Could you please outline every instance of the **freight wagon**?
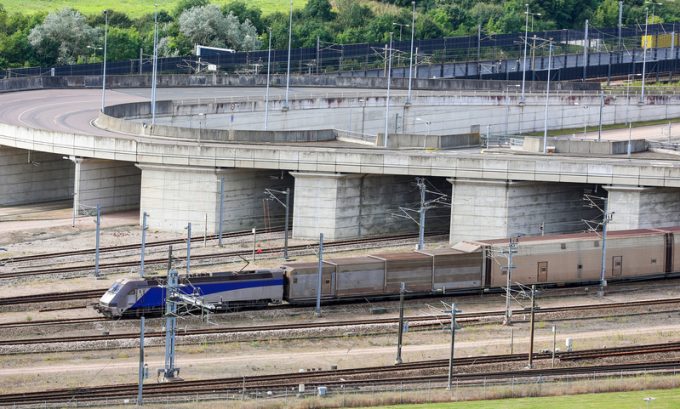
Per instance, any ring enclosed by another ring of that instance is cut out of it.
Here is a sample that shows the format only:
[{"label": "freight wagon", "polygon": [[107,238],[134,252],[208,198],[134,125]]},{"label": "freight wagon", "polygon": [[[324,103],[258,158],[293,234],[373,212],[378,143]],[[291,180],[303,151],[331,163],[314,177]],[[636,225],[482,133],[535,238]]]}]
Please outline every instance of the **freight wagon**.
[{"label": "freight wagon", "polygon": [[[508,247],[508,239],[459,242],[452,248],[416,251],[384,253],[355,257],[331,257],[322,262],[321,295],[322,300],[374,298],[399,294],[401,282],[411,294],[456,293],[498,288],[506,285],[507,260],[502,251]],[[319,267],[317,262],[285,263],[279,268],[236,273],[211,273],[181,278],[182,291],[202,297],[204,302],[214,304],[218,310],[230,310],[248,306],[259,306],[286,301],[291,304],[308,304],[316,299]],[[600,278],[602,249],[602,239],[597,233],[579,233],[519,238],[516,253],[513,259],[512,283],[553,285],[598,282]],[[661,229],[644,229],[608,232],[605,276],[607,280],[641,279],[659,277],[680,271],[680,240],[674,240],[676,234],[680,234],[680,226]],[[116,282],[101,299],[97,309],[108,316],[137,315],[148,312],[161,311],[165,302],[165,290],[156,280],[138,279],[121,279]]]}]

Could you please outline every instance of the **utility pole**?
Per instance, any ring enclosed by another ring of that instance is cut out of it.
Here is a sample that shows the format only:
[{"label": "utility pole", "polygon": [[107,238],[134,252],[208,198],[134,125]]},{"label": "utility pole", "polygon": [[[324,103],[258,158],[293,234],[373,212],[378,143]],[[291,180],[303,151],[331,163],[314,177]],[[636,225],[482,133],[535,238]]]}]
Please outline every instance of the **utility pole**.
[{"label": "utility pole", "polygon": [[522,105],[525,101],[525,83],[526,75],[527,53],[527,40],[528,32],[529,10],[529,3],[525,4],[526,8],[525,15],[525,28],[524,45],[524,49],[522,71],[521,97],[521,101]]},{"label": "utility pole", "polygon": [[587,77],[588,55],[588,36],[589,20],[587,19],[586,18],[585,23],[584,39],[583,50],[583,60],[584,58],[583,65],[583,82],[585,82]]},{"label": "utility pole", "polygon": [[600,97],[599,116],[598,137],[598,142],[600,142],[601,141],[602,127],[603,109],[604,105],[604,91],[600,91]]},{"label": "utility pole", "polygon": [[[599,225],[602,227],[602,246],[601,259],[600,282],[598,292],[598,296],[603,297],[605,294],[607,284],[606,277],[606,244],[608,227],[608,223],[611,222],[613,216],[613,212],[610,213],[609,208],[609,201],[607,197],[598,197],[590,195],[584,195],[584,199],[587,207],[597,209],[602,215],[602,221],[590,220],[582,220],[588,227],[590,231],[597,233]],[[603,202],[603,207],[598,204],[599,200]]]},{"label": "utility pole", "polygon": [[[266,88],[265,99],[265,111],[264,130],[268,130],[268,124],[269,102],[270,80],[271,51],[272,31],[271,27],[268,28],[269,37],[268,42],[268,49],[267,72]],[[318,36],[317,38],[317,48],[318,46]]]},{"label": "utility pole", "polygon": [[220,195],[219,210],[218,233],[218,246],[221,247],[223,246],[222,240],[223,232],[223,222],[224,200],[224,176],[222,176],[220,180]]},{"label": "utility pole", "polygon": [[323,233],[320,233],[319,240],[318,265],[318,276],[317,285],[316,304],[315,315],[320,318],[321,314],[321,298],[322,286],[323,264]]},{"label": "utility pole", "polygon": [[[544,126],[543,149],[543,154],[547,154],[547,145],[548,123],[548,110],[549,104],[550,84],[551,66],[553,45],[551,40],[549,43],[549,52],[548,71],[548,75],[546,89],[546,96],[544,118]],[[533,73],[533,66],[532,71]]]},{"label": "utility pole", "polygon": [[153,50],[152,75],[151,104],[152,122],[152,126],[155,125],[156,111],[156,103],[157,63],[158,28],[156,4],[154,2],[154,33]]},{"label": "utility pole", "polygon": [[388,55],[387,85],[386,105],[385,110],[385,120],[383,144],[385,148],[388,146],[388,137],[389,115],[390,94],[391,84],[391,78],[392,56],[392,49],[393,43],[392,39],[394,33],[390,32],[390,37]]},{"label": "utility pole", "polygon": [[145,317],[142,315],[140,319],[140,347],[138,375],[138,385],[137,406],[143,406],[143,383],[146,376],[144,351],[144,347]]},{"label": "utility pole", "polygon": [[621,0],[618,3],[618,22],[617,26],[618,30],[618,51],[620,52],[622,48],[622,27],[623,5],[623,1]]},{"label": "utility pole", "polygon": [[397,356],[395,362],[396,365],[402,364],[402,356],[401,358],[404,321],[404,298],[406,289],[405,288],[405,284],[406,283],[402,282],[400,288],[400,293],[399,316],[398,341],[397,346]]},{"label": "utility pole", "polygon": [[[416,223],[419,227],[419,241],[417,247],[418,250],[424,250],[425,217],[427,210],[434,208],[438,205],[446,206],[450,207],[450,202],[448,202],[448,196],[440,192],[436,191],[428,190],[425,178],[417,177],[416,180],[416,184],[420,191],[420,206],[418,210],[403,207],[399,207],[400,213],[392,215],[394,216],[409,219]],[[426,200],[426,194],[429,193],[436,196],[434,199]],[[411,213],[419,213],[419,219],[417,220],[411,216]]]},{"label": "utility pole", "polygon": [[645,9],[645,28],[644,39],[643,44],[644,42],[643,53],[643,59],[641,93],[639,104],[644,104],[645,98],[645,90],[646,68],[646,58],[648,45],[649,41],[648,36],[648,9]]},{"label": "utility pole", "polygon": [[478,75],[478,79],[482,80],[481,50],[481,24],[478,24],[477,29],[477,59]]},{"label": "utility pole", "polygon": [[532,285],[531,290],[531,307],[530,330],[530,346],[528,360],[528,369],[533,369],[533,360],[534,338],[534,332],[535,328],[534,324],[535,310],[535,285]]},{"label": "utility pole", "polygon": [[143,278],[145,274],[144,268],[145,266],[145,258],[146,236],[146,232],[148,228],[147,221],[148,213],[143,211],[143,219],[142,228],[141,241],[140,264],[140,277]]},{"label": "utility pole", "polygon": [[104,113],[105,104],[106,82],[107,55],[107,46],[108,24],[108,10],[104,10],[105,21],[104,42],[104,55],[103,66],[102,87],[101,108],[101,112]]},{"label": "utility pole", "polygon": [[252,260],[253,264],[255,262],[256,248],[256,227],[253,227],[252,229],[253,239],[252,256]]},{"label": "utility pole", "polygon": [[553,342],[552,353],[551,366],[554,367],[555,363],[556,343],[556,326],[554,325],[552,326]]},{"label": "utility pole", "polygon": [[[285,260],[288,260],[288,239],[289,221],[290,199],[290,188],[286,188],[285,191],[276,190],[272,189],[265,189],[265,193],[268,197],[268,200],[274,200],[284,207],[285,211],[284,230],[284,251],[283,256]],[[280,200],[275,194],[281,194],[285,195],[285,203]]]},{"label": "utility pole", "polygon": [[[409,71],[408,91],[407,98],[407,104],[411,103],[412,88],[413,66],[413,56],[414,44],[415,22],[415,1],[412,1],[412,13],[411,36],[410,54]],[[417,61],[416,64],[417,67]]]},{"label": "utility pole", "polygon": [[96,209],[96,240],[95,238],[96,243],[95,264],[95,273],[94,271],[95,278],[99,278],[100,271],[99,267],[100,251],[100,233],[101,219],[100,206],[101,205],[97,204]]},{"label": "utility pole", "polygon": [[512,311],[510,306],[511,294],[511,287],[512,283],[511,279],[512,271],[515,267],[513,263],[513,255],[517,253],[518,243],[518,237],[515,236],[510,238],[508,249],[505,253],[507,258],[506,277],[506,299],[505,314],[503,324],[508,326],[512,325]]},{"label": "utility pole", "polygon": [[424,250],[424,235],[425,219],[425,215],[427,210],[426,201],[426,187],[425,183],[424,178],[417,178],[417,183],[420,190],[420,198],[421,200],[419,212],[419,235],[418,250]]},{"label": "utility pole", "polygon": [[187,225],[187,247],[186,254],[187,252],[186,259],[186,275],[188,276],[190,275],[191,253],[191,245],[192,229],[192,225],[190,221]]},{"label": "utility pole", "polygon": [[290,74],[291,47],[292,39],[292,24],[293,4],[293,0],[290,0],[289,25],[288,51],[287,62],[286,88],[285,97],[285,105],[283,106],[283,110],[286,111],[289,109],[289,96]]},{"label": "utility pole", "polygon": [[[165,290],[166,312],[165,310],[166,326],[165,349],[165,364],[164,368],[158,370],[158,375],[162,374],[165,381],[170,381],[175,379],[179,374],[180,368],[175,367],[175,352],[176,330],[176,317],[177,307],[175,298],[178,291],[178,271],[172,268],[168,272]],[[171,261],[171,249],[169,259]]]},{"label": "utility pole", "polygon": [[448,376],[447,389],[451,390],[452,385],[453,363],[454,358],[455,338],[455,331],[460,328],[456,322],[456,314],[463,312],[460,310],[456,310],[455,303],[451,303],[451,333],[450,354],[449,361]]}]

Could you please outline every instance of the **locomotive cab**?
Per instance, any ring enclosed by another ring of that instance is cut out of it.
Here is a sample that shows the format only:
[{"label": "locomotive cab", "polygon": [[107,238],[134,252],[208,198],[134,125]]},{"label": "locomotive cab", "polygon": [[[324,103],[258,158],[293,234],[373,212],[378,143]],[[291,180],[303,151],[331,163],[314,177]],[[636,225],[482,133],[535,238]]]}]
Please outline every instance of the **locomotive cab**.
[{"label": "locomotive cab", "polygon": [[[98,304],[94,308],[101,313],[109,317],[121,317],[133,305],[134,305],[143,293],[143,289],[139,288],[139,280],[134,280],[126,278],[122,278],[115,281],[109,289],[104,294],[100,299]],[[138,294],[141,290],[142,294]]]}]

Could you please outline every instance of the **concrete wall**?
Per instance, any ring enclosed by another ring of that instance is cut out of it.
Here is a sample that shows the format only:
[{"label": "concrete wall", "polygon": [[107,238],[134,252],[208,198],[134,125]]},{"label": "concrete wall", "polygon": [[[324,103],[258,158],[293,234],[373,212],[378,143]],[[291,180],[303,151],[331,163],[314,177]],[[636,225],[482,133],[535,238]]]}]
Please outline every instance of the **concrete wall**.
[{"label": "concrete wall", "polygon": [[609,226],[610,230],[620,230],[658,227],[667,227],[680,225],[680,188],[642,188],[615,186],[604,186],[608,192],[609,204],[609,210],[614,213]]},{"label": "concrete wall", "polygon": [[541,234],[542,224],[546,233],[560,233],[584,230],[585,226],[580,220],[589,218],[591,211],[583,207],[584,185],[564,183],[542,183],[499,181],[488,181],[472,179],[450,179],[453,185],[450,232],[450,243],[454,244],[462,240],[505,238],[515,234],[532,235]]},{"label": "concrete wall", "polygon": [[[144,212],[149,213],[148,225],[155,229],[181,232],[190,221],[195,231],[203,231],[207,214],[207,227],[210,234],[217,233],[219,227],[220,195],[220,179],[224,177],[224,188],[223,231],[249,230],[253,227],[260,228],[264,226],[264,188],[290,188],[290,178],[280,179],[281,173],[275,171],[240,169],[189,168],[178,166],[156,166],[139,164],[142,171],[141,186],[140,215]],[[281,206],[269,203],[271,226],[282,226],[284,210]]]},{"label": "concrete wall", "polygon": [[94,208],[99,203],[103,212],[111,212],[138,208],[140,199],[141,170],[132,163],[128,162],[78,158],[79,163],[76,167],[76,172],[81,171],[75,177],[79,179],[77,184],[78,188],[76,192],[79,204]]},{"label": "concrete wall", "polygon": [[[324,237],[330,240],[344,239],[385,234],[408,233],[417,233],[418,227],[413,221],[394,216],[401,213],[398,207],[418,208],[419,192],[413,185],[414,178],[406,176],[389,176],[327,173],[323,172],[298,172],[292,174],[295,178],[295,207],[293,213],[293,236],[297,238],[318,239],[320,233],[324,233]],[[433,210],[428,213],[427,220],[432,223],[425,223],[429,230],[435,230],[448,223],[448,211]]]},{"label": "concrete wall", "polygon": [[[571,139],[548,138],[548,147],[553,146],[558,153],[588,154],[599,155],[604,155],[627,154],[628,150],[628,141],[589,140]],[[525,137],[523,143],[524,150],[535,152],[543,152],[543,137]],[[635,139],[630,142],[631,148],[631,153],[642,152],[647,151],[647,142],[643,139]]]},{"label": "concrete wall", "polygon": [[[450,135],[404,134],[401,133],[388,135],[387,148],[393,149],[404,148],[423,148],[444,149],[467,148],[476,146],[480,146],[480,137],[479,133],[471,133]],[[378,133],[376,140],[376,146],[384,146],[384,133]]]},{"label": "concrete wall", "polygon": [[[267,75],[234,75],[200,74],[194,75],[180,74],[158,75],[157,87],[187,87],[240,86],[245,87],[266,86]],[[54,88],[78,88],[101,87],[102,76],[33,77],[27,78],[12,78],[0,80],[0,92],[31,89]],[[383,77],[361,78],[344,77],[333,75],[300,75],[294,74],[290,76],[290,86],[301,87],[383,88],[387,88],[387,79]],[[518,84],[516,82],[485,80],[439,79],[414,79],[411,86],[415,90],[473,90],[478,89],[504,91],[507,84]],[[151,88],[151,75],[107,75],[107,88]],[[599,89],[599,83],[553,82],[551,86],[554,89],[570,90]],[[391,78],[391,88],[404,89],[408,88],[408,78]],[[286,75],[271,75],[270,86],[286,86]],[[528,81],[527,90],[545,90],[545,83]]]},{"label": "concrete wall", "polygon": [[68,199],[72,198],[74,182],[73,173],[74,166],[72,162],[65,160],[59,155],[0,146],[0,205],[15,205]]},{"label": "concrete wall", "polygon": [[[388,134],[450,135],[471,133],[472,128],[479,127],[482,134],[518,134],[544,130],[545,97],[540,94],[528,94],[524,104],[520,104],[520,95],[476,91],[462,94],[460,92],[422,95],[415,96],[412,104],[407,104],[406,96],[391,96],[388,123]],[[252,99],[232,98],[223,100],[159,101],[157,111],[156,130],[148,129],[140,130],[139,126],[145,122],[148,127],[150,110],[148,103],[129,104],[107,108],[105,113],[120,118],[125,117],[139,123],[130,133],[149,135],[154,131],[159,135],[195,139],[233,140],[254,141],[256,137],[246,134],[223,134],[227,130],[241,130],[262,131],[265,127],[263,117],[265,109],[263,98]],[[323,132],[333,129],[365,135],[377,135],[385,130],[386,96],[380,91],[374,91],[373,95],[361,97],[302,96],[289,101],[289,110],[284,109],[285,101],[281,99],[269,100],[268,128],[280,131],[299,131],[305,134],[289,137],[301,140],[324,140],[325,136],[310,136],[311,129]],[[624,123],[630,120],[635,121],[680,117],[680,96],[648,96],[648,103],[640,105],[632,98],[628,99],[624,96],[605,97],[602,115],[602,124]],[[595,126],[599,123],[599,96],[563,91],[549,96],[548,129],[583,129],[584,125]],[[266,136],[267,140],[286,140],[286,135]],[[126,130],[118,125],[112,123],[113,129]],[[181,128],[194,128],[193,132]]]}]

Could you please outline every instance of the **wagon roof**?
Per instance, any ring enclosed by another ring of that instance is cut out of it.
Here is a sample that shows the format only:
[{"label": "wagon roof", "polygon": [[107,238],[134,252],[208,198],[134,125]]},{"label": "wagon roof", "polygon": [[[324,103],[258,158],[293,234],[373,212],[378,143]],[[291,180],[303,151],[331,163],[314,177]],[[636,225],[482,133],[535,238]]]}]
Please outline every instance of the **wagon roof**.
[{"label": "wagon roof", "polygon": [[361,256],[357,257],[352,257],[336,258],[328,259],[327,262],[334,265],[356,265],[372,263],[377,263],[382,262],[375,258],[367,256]]},{"label": "wagon roof", "polygon": [[431,256],[412,251],[413,252],[399,253],[382,253],[369,256],[380,260],[389,261],[402,261],[423,260],[427,260],[431,258]]},{"label": "wagon roof", "polygon": [[456,255],[464,253],[465,252],[452,248],[442,248],[438,249],[429,249],[416,251],[419,253],[430,256],[439,256],[452,255]]},{"label": "wagon roof", "polygon": [[[572,241],[586,239],[592,239],[596,240],[601,238],[601,234],[597,234],[593,232],[581,232],[579,233],[556,234],[541,236],[523,236],[518,238],[518,243],[528,243],[547,242],[558,241],[562,242],[567,241]],[[636,229],[634,230],[607,231],[608,238],[642,237],[658,235],[662,233],[660,230],[650,229]],[[489,245],[508,244],[509,239],[504,238],[502,239],[481,240],[474,242],[485,245]]]}]

